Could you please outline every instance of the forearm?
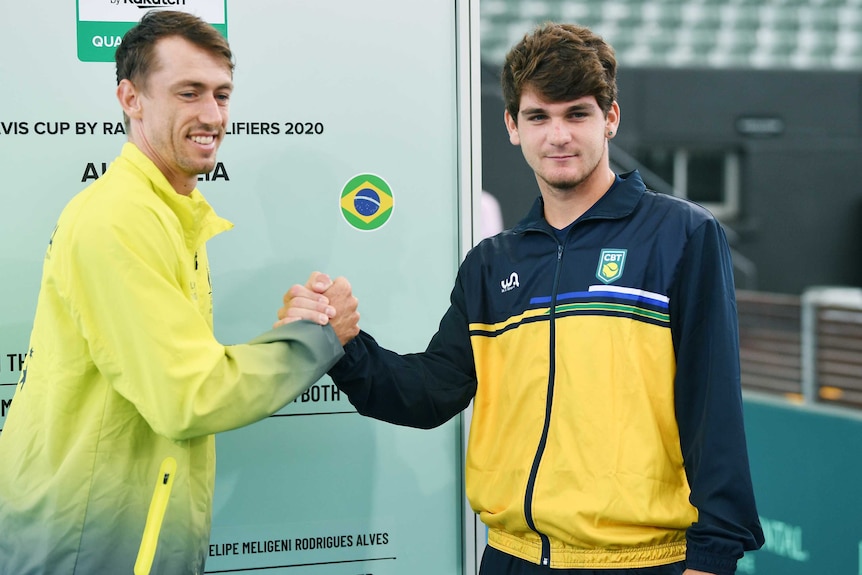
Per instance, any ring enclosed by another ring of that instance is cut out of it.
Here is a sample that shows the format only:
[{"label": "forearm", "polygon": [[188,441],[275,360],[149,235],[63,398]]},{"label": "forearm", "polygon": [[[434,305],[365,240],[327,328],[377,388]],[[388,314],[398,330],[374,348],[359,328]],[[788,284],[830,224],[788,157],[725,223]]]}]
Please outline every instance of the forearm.
[{"label": "forearm", "polygon": [[164,357],[151,355],[146,365],[139,365],[135,371],[117,373],[112,379],[114,388],[131,402],[157,433],[175,440],[182,440],[225,431],[246,425],[267,417],[291,401],[316,381],[343,355],[343,351],[331,328],[306,322],[295,322],[271,331],[247,344],[224,346],[212,340],[205,340],[195,344],[174,342],[183,348],[183,362],[168,363]]},{"label": "forearm", "polygon": [[357,338],[345,346],[346,355],[328,372],[335,384],[346,394],[359,413],[395,424],[427,429],[443,424],[466,407],[475,393],[476,385],[474,377],[460,369],[444,357],[429,351],[424,353],[401,355],[380,347],[368,333],[361,332]]}]

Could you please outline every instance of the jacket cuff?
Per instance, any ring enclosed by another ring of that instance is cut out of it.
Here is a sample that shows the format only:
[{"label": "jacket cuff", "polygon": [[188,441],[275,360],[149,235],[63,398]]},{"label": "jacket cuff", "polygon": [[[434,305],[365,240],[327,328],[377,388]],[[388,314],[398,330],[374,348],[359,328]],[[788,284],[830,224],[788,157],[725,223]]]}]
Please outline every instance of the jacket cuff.
[{"label": "jacket cuff", "polygon": [[360,362],[365,349],[359,342],[357,337],[345,344],[343,348],[344,354],[327,373],[333,380],[337,384],[355,374],[356,365]]},{"label": "jacket cuff", "polygon": [[344,351],[336,334],[330,325],[321,326],[311,321],[301,320],[282,325],[257,336],[246,343],[250,345],[255,345],[282,342],[288,343],[295,341],[305,344],[318,352],[325,361],[324,367],[331,366],[344,355]]},{"label": "jacket cuff", "polygon": [[689,541],[689,545],[686,556],[686,568],[695,570],[702,571],[716,575],[735,575],[737,564],[737,558],[724,555],[718,555],[701,550],[696,549],[692,549]]}]

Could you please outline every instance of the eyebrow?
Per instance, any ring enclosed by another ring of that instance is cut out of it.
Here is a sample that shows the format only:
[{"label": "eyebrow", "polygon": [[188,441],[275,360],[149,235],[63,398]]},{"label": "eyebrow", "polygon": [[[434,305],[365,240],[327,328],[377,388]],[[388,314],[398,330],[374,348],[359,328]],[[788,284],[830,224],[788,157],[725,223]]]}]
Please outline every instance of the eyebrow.
[{"label": "eyebrow", "polygon": [[[566,113],[592,111],[596,107],[590,103],[583,103],[581,104],[574,104],[566,109]],[[520,114],[526,115],[541,114],[547,114],[547,109],[540,107],[533,107],[520,110]]]},{"label": "eyebrow", "polygon": [[[198,90],[206,90],[209,86],[203,82],[193,81],[178,81],[173,86],[174,89],[185,88],[192,88]],[[223,90],[227,89],[232,91],[234,86],[232,82],[225,82],[215,87],[214,90]]]}]

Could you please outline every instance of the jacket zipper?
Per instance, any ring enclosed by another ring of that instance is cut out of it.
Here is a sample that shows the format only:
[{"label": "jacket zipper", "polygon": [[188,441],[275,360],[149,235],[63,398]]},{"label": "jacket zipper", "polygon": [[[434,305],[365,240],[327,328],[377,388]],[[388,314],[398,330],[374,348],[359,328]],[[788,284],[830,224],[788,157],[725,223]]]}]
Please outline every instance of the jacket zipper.
[{"label": "jacket zipper", "polygon": [[531,509],[538,469],[547,441],[549,430],[553,399],[555,372],[555,319],[556,299],[561,271],[561,264],[563,252],[563,245],[558,243],[556,266],[550,304],[550,338],[549,343],[550,355],[549,360],[550,364],[544,426],[531,469],[526,490],[524,508],[526,521],[529,527],[539,535],[541,542],[541,550],[540,565],[545,566],[550,566],[550,541],[546,535],[538,531],[533,518]]},{"label": "jacket zipper", "polygon": [[150,505],[139,550],[134,567],[134,575],[149,575],[154,559],[163,522],[177,468],[177,463],[174,457],[168,457],[162,461]]}]

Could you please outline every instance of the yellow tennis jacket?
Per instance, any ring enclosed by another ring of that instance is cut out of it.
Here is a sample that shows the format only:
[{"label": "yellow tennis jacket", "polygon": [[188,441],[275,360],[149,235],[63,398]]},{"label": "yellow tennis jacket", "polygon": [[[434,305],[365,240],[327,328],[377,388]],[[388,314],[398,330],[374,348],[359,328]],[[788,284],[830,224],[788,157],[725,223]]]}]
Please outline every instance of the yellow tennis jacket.
[{"label": "yellow tennis jacket", "polygon": [[129,574],[187,575],[203,573],[210,529],[215,466],[214,434],[252,423],[275,413],[320,377],[344,353],[332,329],[301,321],[278,328],[245,345],[221,345],[213,335],[212,296],[205,242],[233,225],[218,216],[197,190],[188,196],[177,195],[157,167],[130,142],[102,177],[72,199],[62,213],[48,245],[28,355],[0,441],[0,573],[14,575],[86,575]]}]

